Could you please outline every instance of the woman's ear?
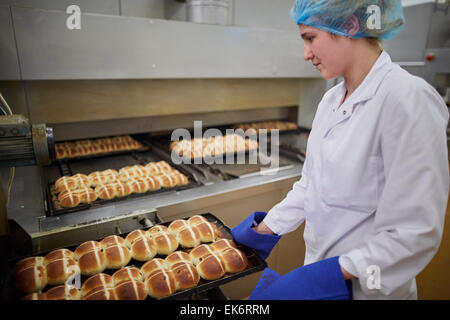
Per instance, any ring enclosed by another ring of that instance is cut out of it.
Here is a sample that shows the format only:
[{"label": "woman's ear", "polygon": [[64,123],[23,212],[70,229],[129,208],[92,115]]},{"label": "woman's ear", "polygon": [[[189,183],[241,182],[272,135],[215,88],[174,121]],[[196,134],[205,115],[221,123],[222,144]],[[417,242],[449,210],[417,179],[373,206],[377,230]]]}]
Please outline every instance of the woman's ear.
[{"label": "woman's ear", "polygon": [[343,26],[345,31],[351,36],[353,36],[357,34],[359,30],[359,22],[356,16],[355,15],[351,15],[351,16]]}]

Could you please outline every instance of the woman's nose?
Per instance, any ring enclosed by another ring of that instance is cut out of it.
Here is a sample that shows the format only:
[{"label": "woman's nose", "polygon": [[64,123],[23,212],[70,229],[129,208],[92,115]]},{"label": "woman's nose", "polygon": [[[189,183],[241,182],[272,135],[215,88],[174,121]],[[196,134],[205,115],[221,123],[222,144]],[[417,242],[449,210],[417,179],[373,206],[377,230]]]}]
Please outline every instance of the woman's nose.
[{"label": "woman's nose", "polygon": [[311,50],[307,44],[304,44],[303,51],[303,56],[305,61],[312,60],[314,55],[313,54]]}]

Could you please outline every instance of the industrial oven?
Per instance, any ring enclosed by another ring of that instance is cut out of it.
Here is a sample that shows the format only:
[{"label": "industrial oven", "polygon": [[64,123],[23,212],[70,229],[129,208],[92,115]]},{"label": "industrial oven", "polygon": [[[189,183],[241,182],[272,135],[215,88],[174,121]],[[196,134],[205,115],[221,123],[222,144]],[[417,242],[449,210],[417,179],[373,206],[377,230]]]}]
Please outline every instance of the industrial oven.
[{"label": "industrial oven", "polygon": [[[127,136],[140,143],[138,148],[67,157],[54,157],[44,165],[17,166],[6,212],[17,249],[12,255],[40,254],[58,248],[73,247],[85,241],[123,234],[199,214],[211,213],[228,227],[233,227],[254,211],[266,211],[281,200],[299,178],[306,152],[307,138],[316,107],[323,93],[337,82],[320,80],[318,71],[302,60],[302,46],[295,26],[265,27],[246,19],[252,10],[234,1],[234,26],[194,23],[163,18],[128,17],[113,9],[91,8],[81,12],[80,28],[74,29],[66,26],[69,15],[64,8],[31,8],[13,4],[0,7],[0,31],[5,45],[0,52],[1,62],[0,89],[15,113],[24,115],[31,124],[44,124],[53,131],[48,133],[48,145]],[[187,183],[110,199],[101,199],[71,207],[60,206],[53,186],[60,177],[139,165],[164,161],[188,178]],[[265,147],[221,156],[210,161],[186,161],[175,164],[170,146],[177,139],[173,133],[179,130],[190,135],[203,137],[212,130],[217,135],[223,135],[240,125],[280,121],[294,123],[294,128],[250,137]],[[267,262],[281,274],[303,263],[304,246],[297,241],[302,229],[282,238]],[[398,42],[402,45],[389,44],[393,57],[407,66],[417,68],[425,43],[418,43],[413,33],[407,32]],[[258,278],[256,273],[220,286],[228,298],[243,298],[249,295]],[[425,8],[431,17],[432,5],[407,8],[404,14],[413,16]],[[166,11],[171,12],[183,4],[173,2],[173,8],[166,4]],[[422,32],[426,29],[415,25],[406,30]],[[8,169],[1,169],[3,181],[8,178]],[[412,47],[405,56],[403,46]],[[425,25],[430,22],[426,19],[419,20]],[[288,0],[282,7],[289,10]],[[411,56],[411,52],[420,52],[418,56]]]}]

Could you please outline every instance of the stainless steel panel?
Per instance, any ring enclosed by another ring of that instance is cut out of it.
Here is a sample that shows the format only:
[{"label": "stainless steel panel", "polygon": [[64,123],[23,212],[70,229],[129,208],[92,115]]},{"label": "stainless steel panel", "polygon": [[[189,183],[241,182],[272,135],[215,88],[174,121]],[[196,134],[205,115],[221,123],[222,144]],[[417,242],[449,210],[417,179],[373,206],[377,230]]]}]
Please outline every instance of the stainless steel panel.
[{"label": "stainless steel panel", "polygon": [[404,7],[404,13],[406,21],[405,27],[399,35],[392,40],[384,42],[384,49],[390,54],[393,61],[400,61],[404,62],[409,61],[423,61],[424,57],[424,52],[427,40],[434,4],[432,3],[428,3],[412,6]]},{"label": "stainless steel panel", "polygon": [[2,6],[0,9],[0,80],[16,80],[20,79],[20,73],[19,64],[15,41],[12,21],[10,8],[6,6]]},{"label": "stainless steel panel", "polygon": [[121,15],[123,16],[140,17],[161,19],[165,19],[165,2],[170,2],[165,0],[119,0],[121,7]]},{"label": "stainless steel panel", "polygon": [[59,10],[65,12],[67,7],[71,5],[78,5],[82,12],[96,13],[101,14],[118,15],[120,14],[119,5],[119,0],[51,0],[0,0],[0,5],[7,5],[25,7],[38,9],[51,10]]},{"label": "stainless steel panel", "polygon": [[162,20],[111,16],[91,14],[81,14],[81,30],[68,30],[65,25],[68,15],[62,12],[38,10],[12,7],[20,58],[22,65],[22,79],[104,79],[145,78],[252,78],[256,77],[279,78],[318,77],[319,73],[310,64],[302,60],[302,45],[297,32],[257,28],[228,27]]}]

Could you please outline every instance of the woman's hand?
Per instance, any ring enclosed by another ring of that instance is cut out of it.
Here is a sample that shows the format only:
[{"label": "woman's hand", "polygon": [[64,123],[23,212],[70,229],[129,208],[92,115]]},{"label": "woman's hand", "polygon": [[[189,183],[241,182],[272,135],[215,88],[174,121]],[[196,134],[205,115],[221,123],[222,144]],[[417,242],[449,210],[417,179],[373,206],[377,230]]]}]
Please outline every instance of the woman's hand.
[{"label": "woman's hand", "polygon": [[274,235],[274,233],[263,221],[257,225],[259,226],[255,226],[257,227],[251,228],[256,232],[262,234],[269,234]]}]

